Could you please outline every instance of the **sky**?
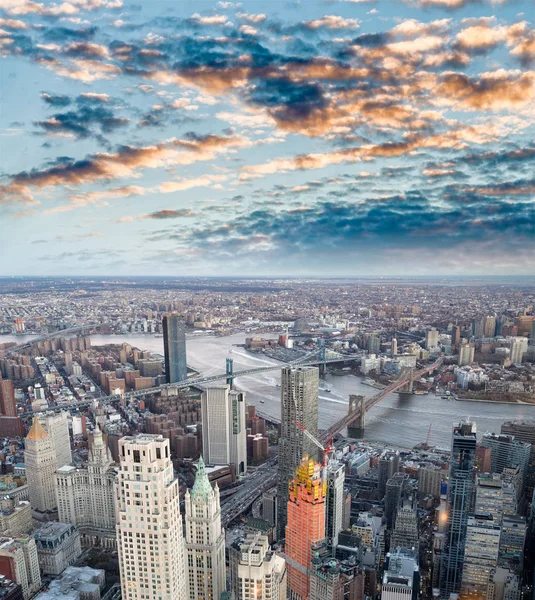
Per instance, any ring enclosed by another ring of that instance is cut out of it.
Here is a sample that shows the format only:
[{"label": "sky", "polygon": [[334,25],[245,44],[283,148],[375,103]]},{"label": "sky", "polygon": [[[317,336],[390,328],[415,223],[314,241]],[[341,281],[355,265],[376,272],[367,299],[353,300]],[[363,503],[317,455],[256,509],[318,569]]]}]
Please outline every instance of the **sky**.
[{"label": "sky", "polygon": [[535,262],[535,4],[533,0],[246,0],[241,2],[193,0],[68,0],[56,3],[27,0],[0,0],[0,275],[343,276],[533,275]]}]

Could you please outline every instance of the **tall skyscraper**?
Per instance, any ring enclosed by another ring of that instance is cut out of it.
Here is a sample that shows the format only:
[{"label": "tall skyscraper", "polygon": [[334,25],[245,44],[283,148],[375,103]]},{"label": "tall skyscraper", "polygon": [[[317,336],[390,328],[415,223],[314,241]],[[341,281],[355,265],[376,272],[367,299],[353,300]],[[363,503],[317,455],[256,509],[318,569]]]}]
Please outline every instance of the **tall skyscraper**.
[{"label": "tall skyscraper", "polygon": [[66,412],[60,413],[39,413],[37,417],[40,423],[48,434],[56,457],[58,468],[63,466],[72,464],[72,456],[68,420],[68,416]]},{"label": "tall skyscraper", "polygon": [[54,475],[57,468],[57,461],[55,452],[49,435],[35,416],[32,425],[25,440],[25,464],[30,503],[36,515],[54,512],[56,508],[55,484]]},{"label": "tall skyscraper", "polygon": [[231,586],[236,600],[287,600],[287,572],[285,560],[271,550],[267,536],[258,533],[254,534],[250,533],[244,540],[238,540],[231,546],[230,553]]},{"label": "tall skyscraper", "polygon": [[530,459],[531,447],[529,443],[514,439],[513,435],[488,433],[483,435],[480,444],[483,447],[491,449],[491,473],[502,473],[505,468],[512,468],[519,466],[524,477],[526,476]]},{"label": "tall skyscraper", "polygon": [[468,517],[467,524],[466,544],[464,556],[462,582],[461,589],[463,593],[472,594],[479,598],[486,595],[490,573],[497,565],[500,540],[500,526],[494,522],[492,515],[488,514],[478,514]]},{"label": "tall skyscraper", "polygon": [[459,593],[461,585],[466,538],[466,533],[468,514],[473,510],[476,442],[476,424],[468,421],[464,421],[453,428],[452,449],[450,460],[448,488],[448,530],[446,536],[446,546],[442,556],[440,598],[449,599],[451,593]]},{"label": "tall skyscraper", "polygon": [[312,543],[317,542],[325,537],[325,503],[326,485],[321,478],[321,465],[312,459],[305,455],[289,488],[289,495],[286,534],[286,554],[288,558],[288,586],[292,600],[306,600],[310,592],[310,581],[312,550]]},{"label": "tall skyscraper", "polygon": [[341,463],[335,460],[330,460],[327,466],[327,472],[326,476],[327,486],[325,502],[326,502],[326,536],[328,543],[334,546],[338,543],[338,535],[343,528],[344,494],[345,470],[345,466]]},{"label": "tall skyscraper", "polygon": [[434,348],[438,347],[439,331],[434,327],[429,330],[426,333],[425,343],[426,349]]},{"label": "tall skyscraper", "polygon": [[115,547],[116,541],[116,526],[114,488],[116,475],[113,460],[110,452],[103,440],[102,433],[98,427],[93,434],[93,442],[90,446],[88,463],[86,467],[77,467],[66,465],[59,468],[55,474],[56,492],[59,522],[76,524],[80,532],[82,546],[90,546],[101,545],[105,547]]},{"label": "tall skyscraper", "polygon": [[168,315],[163,317],[162,323],[163,327],[164,343],[164,350],[166,377],[167,383],[176,383],[187,379],[186,342],[186,329],[185,324],[181,316],[177,315]]},{"label": "tall skyscraper", "polygon": [[418,522],[416,511],[409,506],[406,507],[402,507],[397,511],[395,526],[391,538],[390,549],[395,550],[396,548],[419,549]]},{"label": "tall skyscraper", "polygon": [[233,465],[237,476],[243,476],[247,470],[247,443],[245,393],[239,391],[231,390],[229,385],[220,385],[206,388],[201,397],[203,452],[207,465]]},{"label": "tall skyscraper", "polygon": [[213,490],[206,473],[202,456],[198,462],[195,480],[192,490],[185,493],[185,515],[186,547],[189,595],[189,600],[220,600],[221,594],[226,588],[225,535],[224,530],[221,525],[219,490],[217,486]]},{"label": "tall skyscraper", "polygon": [[456,325],[452,327],[452,345],[456,348],[459,346],[460,342],[460,338],[461,330],[460,326]]},{"label": "tall skyscraper", "polygon": [[15,399],[13,382],[8,379],[3,380],[0,373],[0,416],[8,416],[12,417],[17,416],[17,412]]},{"label": "tall skyscraper", "polygon": [[178,480],[174,478],[173,467],[170,457],[169,440],[160,435],[141,434],[136,436],[127,436],[119,440],[120,466],[116,490],[117,543],[118,549],[122,594],[123,600],[143,600],[150,599],[173,600],[189,598],[186,571],[185,553],[179,502],[179,491]]},{"label": "tall skyscraper", "polygon": [[458,350],[459,355],[458,358],[458,365],[461,366],[470,365],[474,360],[475,348],[473,344],[469,343],[464,343],[466,344],[461,343]]},{"label": "tall skyscraper", "polygon": [[287,507],[289,496],[288,484],[293,477],[304,455],[317,456],[318,450],[314,444],[293,422],[297,421],[313,435],[317,437],[318,421],[318,403],[319,371],[317,367],[283,367],[281,374],[281,432],[278,463],[278,495],[279,499],[278,526],[279,538],[284,536],[287,518]]}]

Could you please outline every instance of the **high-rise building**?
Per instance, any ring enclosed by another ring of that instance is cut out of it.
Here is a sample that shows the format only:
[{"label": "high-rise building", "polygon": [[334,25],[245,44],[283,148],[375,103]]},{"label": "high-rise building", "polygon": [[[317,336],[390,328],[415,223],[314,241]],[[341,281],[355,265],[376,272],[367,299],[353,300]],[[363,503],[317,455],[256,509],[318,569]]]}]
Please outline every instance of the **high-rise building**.
[{"label": "high-rise building", "polygon": [[514,515],[504,515],[502,521],[498,564],[505,567],[515,573],[518,577],[522,577],[524,562],[527,528],[526,517]]},{"label": "high-rise building", "polygon": [[508,570],[500,567],[492,570],[489,576],[489,586],[488,584],[486,599],[489,600],[521,600],[521,581],[518,577]]},{"label": "high-rise building", "polygon": [[484,317],[482,317],[474,320],[472,324],[472,332],[473,336],[477,339],[479,339],[483,338],[484,327],[485,321]]},{"label": "high-rise building", "polygon": [[295,477],[290,484],[286,533],[286,554],[288,558],[288,587],[292,600],[305,600],[309,597],[312,551],[312,544],[321,540],[325,537],[325,503],[326,485],[321,478],[321,465],[306,455],[297,470]]},{"label": "high-rise building", "polygon": [[0,574],[18,583],[22,588],[24,600],[34,597],[41,587],[41,574],[36,543],[33,536],[26,535],[13,538],[4,538],[0,539]]},{"label": "high-rise building", "polygon": [[13,382],[9,379],[3,380],[0,373],[0,415],[5,416],[13,417],[17,416],[17,412],[15,399]]},{"label": "high-rise building", "polygon": [[487,433],[483,435],[480,443],[481,447],[491,448],[491,471],[494,473],[502,473],[505,468],[512,468],[519,466],[524,477],[527,473],[530,457],[531,447],[529,443],[514,439],[512,435]]},{"label": "high-rise building", "polygon": [[491,338],[495,336],[496,328],[496,316],[489,316],[484,317],[483,326],[483,336],[481,337],[487,338]]},{"label": "high-rise building", "polygon": [[509,421],[502,424],[500,432],[503,434],[513,435],[515,439],[531,444],[530,461],[525,482],[526,494],[526,499],[530,501],[535,487],[535,421],[523,420]]},{"label": "high-rise building", "polygon": [[186,329],[185,324],[181,316],[177,315],[168,315],[163,317],[162,321],[164,340],[164,350],[166,377],[167,383],[174,383],[186,380],[187,376],[186,343]]},{"label": "high-rise building", "polygon": [[316,445],[293,423],[297,421],[313,435],[317,437],[318,419],[318,404],[319,370],[315,367],[283,367],[281,374],[281,431],[278,462],[278,484],[277,488],[279,501],[278,520],[278,533],[280,538],[284,536],[287,518],[287,508],[289,496],[289,490],[288,485],[301,461],[304,455],[317,456],[318,451]]},{"label": "high-rise building", "polygon": [[142,600],[151,599],[172,600],[189,597],[186,570],[185,553],[179,502],[179,491],[178,480],[174,478],[169,441],[160,435],[141,434],[136,436],[127,436],[119,440],[120,466],[116,489],[117,542],[119,559],[122,596],[124,600]]},{"label": "high-rise building", "polygon": [[238,540],[231,546],[230,555],[231,587],[236,600],[287,600],[287,572],[285,560],[271,550],[267,536],[259,533],[249,533],[244,540]]},{"label": "high-rise building", "polygon": [[461,366],[469,365],[474,362],[475,348],[473,344],[469,343],[461,344],[458,350],[459,355],[458,360],[458,365]]},{"label": "high-rise building", "polygon": [[420,496],[432,495],[437,501],[440,497],[440,491],[442,479],[445,474],[443,470],[439,467],[434,465],[429,465],[420,468],[418,471],[418,492]]},{"label": "high-rise building", "polygon": [[426,349],[434,348],[438,347],[439,332],[435,327],[432,328],[426,332],[425,345]]},{"label": "high-rise building", "polygon": [[332,460],[328,462],[326,475],[327,487],[325,502],[326,504],[326,537],[329,544],[335,547],[338,541],[338,535],[343,527],[344,498],[345,468],[343,464],[335,460]]},{"label": "high-rise building", "polygon": [[42,426],[38,419],[34,417],[32,425],[25,440],[25,453],[24,451],[26,473],[30,503],[35,515],[54,512],[56,508],[54,474],[57,468],[56,454],[49,435]]},{"label": "high-rise building", "polygon": [[387,481],[384,506],[384,512],[386,520],[386,525],[387,529],[392,530],[396,522],[396,518],[398,510],[401,505],[405,488],[408,478],[407,474],[403,473],[396,473]]},{"label": "high-rise building", "polygon": [[389,453],[385,453],[380,457],[378,469],[378,487],[379,497],[383,498],[385,494],[387,481],[390,479],[397,470],[396,465],[396,455]]},{"label": "high-rise building", "polygon": [[453,428],[452,449],[450,460],[448,488],[448,527],[444,552],[442,553],[440,597],[448,600],[451,593],[458,593],[461,586],[468,514],[472,512],[474,493],[474,474],[476,447],[476,424],[468,421],[464,421]]},{"label": "high-rise building", "polygon": [[68,421],[68,416],[67,412],[57,413],[39,413],[37,417],[40,423],[48,434],[56,457],[58,468],[64,465],[68,465],[72,464],[72,457]]},{"label": "high-rise building", "polygon": [[486,514],[477,514],[468,517],[461,589],[463,594],[474,594],[477,598],[486,594],[491,571],[497,566],[500,541],[500,526],[494,522],[491,514]]},{"label": "high-rise building", "polygon": [[275,532],[277,530],[278,516],[278,498],[276,489],[273,489],[263,493],[262,500],[262,516],[263,520],[267,522],[275,528]]},{"label": "high-rise building", "polygon": [[526,338],[513,338],[511,342],[510,349],[510,359],[512,364],[518,364],[522,363],[524,354],[527,346],[526,342]]},{"label": "high-rise building", "polygon": [[459,346],[460,342],[461,331],[461,327],[456,325],[452,327],[452,345],[456,348]]},{"label": "high-rise building", "polygon": [[385,560],[385,568],[382,583],[382,587],[381,600],[411,600],[419,597],[420,579],[418,556],[418,550],[400,549],[388,553]]},{"label": "high-rise building", "polygon": [[394,550],[397,548],[405,548],[418,550],[419,546],[418,525],[418,521],[416,511],[410,507],[401,507],[397,513],[394,530],[393,531],[390,544],[390,549]]},{"label": "high-rise building", "polygon": [[203,453],[207,465],[233,465],[238,478],[247,472],[247,441],[245,395],[243,392],[231,390],[229,385],[221,385],[205,388],[201,398],[202,426]]},{"label": "high-rise building", "polygon": [[398,353],[398,341],[396,337],[393,337],[392,341],[391,342],[391,352],[393,356],[397,355]]},{"label": "high-rise building", "polygon": [[331,546],[327,541],[323,541],[313,546],[313,554],[310,581],[310,589],[309,600],[359,600],[364,598],[364,589],[365,577],[363,571],[358,569],[357,561],[341,560],[333,558]]},{"label": "high-rise building", "polygon": [[475,513],[482,514],[491,514],[493,518],[494,523],[501,524],[504,507],[504,498],[503,481],[501,477],[497,474],[482,473],[477,475]]},{"label": "high-rise building", "polygon": [[226,587],[225,536],[224,530],[221,525],[221,513],[218,487],[212,488],[201,457],[198,462],[194,485],[192,489],[185,494],[185,519],[187,564],[189,591],[189,600],[219,600]]},{"label": "high-rise building", "polygon": [[56,494],[59,520],[65,523],[71,523],[77,526],[80,532],[82,546],[91,546],[99,545],[106,547],[115,547],[116,539],[116,524],[114,490],[116,473],[114,463],[109,450],[103,440],[102,433],[98,427],[93,434],[93,442],[90,446],[87,467],[76,467],[68,465],[59,468],[55,475]]},{"label": "high-rise building", "polygon": [[373,334],[368,337],[367,344],[367,349],[369,354],[380,354],[381,339],[379,335]]}]

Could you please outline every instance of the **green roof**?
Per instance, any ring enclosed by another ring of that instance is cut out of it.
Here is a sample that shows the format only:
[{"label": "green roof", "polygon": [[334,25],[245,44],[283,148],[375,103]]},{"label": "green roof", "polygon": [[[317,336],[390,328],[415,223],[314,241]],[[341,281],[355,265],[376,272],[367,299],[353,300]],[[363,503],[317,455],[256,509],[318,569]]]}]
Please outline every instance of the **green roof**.
[{"label": "green roof", "polygon": [[207,500],[213,496],[214,492],[205,469],[205,465],[202,456],[201,456],[198,461],[196,474],[194,484],[190,494],[192,499],[196,499],[197,497],[201,497]]}]

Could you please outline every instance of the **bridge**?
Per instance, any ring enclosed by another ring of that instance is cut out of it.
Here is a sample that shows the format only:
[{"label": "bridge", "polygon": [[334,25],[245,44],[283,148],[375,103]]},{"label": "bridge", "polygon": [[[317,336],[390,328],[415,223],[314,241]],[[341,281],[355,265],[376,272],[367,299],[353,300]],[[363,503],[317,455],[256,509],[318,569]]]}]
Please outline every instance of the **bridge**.
[{"label": "bridge", "polygon": [[60,336],[67,335],[75,333],[88,334],[92,328],[93,328],[97,325],[93,323],[86,323],[84,324],[42,335],[31,339],[21,344],[11,347],[6,350],[6,354],[17,352],[30,348],[33,344]]}]

